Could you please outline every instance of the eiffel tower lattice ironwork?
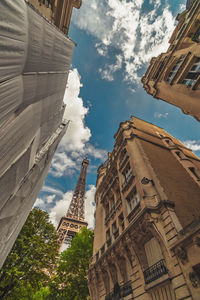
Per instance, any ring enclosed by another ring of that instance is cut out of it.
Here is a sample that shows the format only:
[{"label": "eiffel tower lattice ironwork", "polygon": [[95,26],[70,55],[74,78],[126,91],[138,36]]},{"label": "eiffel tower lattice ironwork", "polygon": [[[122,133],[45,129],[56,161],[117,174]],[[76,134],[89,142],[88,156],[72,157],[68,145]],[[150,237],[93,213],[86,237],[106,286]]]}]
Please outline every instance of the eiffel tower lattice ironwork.
[{"label": "eiffel tower lattice ironwork", "polygon": [[85,205],[84,201],[85,191],[86,177],[87,169],[89,162],[87,158],[82,161],[82,165],[81,170],[77,184],[73,194],[73,196],[68,209],[66,216],[63,216],[60,221],[58,226],[57,231],[59,238],[59,251],[62,251],[66,249],[70,245],[71,241],[75,235],[83,226],[87,226],[88,224],[85,220]]}]

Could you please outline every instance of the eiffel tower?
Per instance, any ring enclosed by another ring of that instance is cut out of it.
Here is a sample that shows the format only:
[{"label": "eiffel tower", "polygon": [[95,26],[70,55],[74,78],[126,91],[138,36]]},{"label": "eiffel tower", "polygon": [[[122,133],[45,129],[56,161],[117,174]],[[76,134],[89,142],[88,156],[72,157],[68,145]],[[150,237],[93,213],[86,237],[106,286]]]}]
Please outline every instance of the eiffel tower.
[{"label": "eiffel tower", "polygon": [[68,209],[66,216],[62,217],[60,221],[58,226],[57,231],[59,238],[59,251],[61,252],[67,248],[68,248],[72,240],[76,233],[80,231],[81,228],[88,225],[89,224],[85,221],[84,206],[84,199],[85,193],[86,175],[87,169],[89,162],[88,158],[82,160],[82,166],[79,178],[76,187],[74,191],[73,196]]}]

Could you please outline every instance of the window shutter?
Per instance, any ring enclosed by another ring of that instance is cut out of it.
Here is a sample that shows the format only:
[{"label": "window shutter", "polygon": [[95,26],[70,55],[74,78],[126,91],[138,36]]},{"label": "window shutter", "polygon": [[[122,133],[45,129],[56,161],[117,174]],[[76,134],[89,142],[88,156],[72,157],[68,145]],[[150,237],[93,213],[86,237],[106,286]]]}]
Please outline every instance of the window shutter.
[{"label": "window shutter", "polygon": [[157,262],[163,259],[162,251],[161,250],[160,246],[158,242],[155,238],[153,238],[145,244],[145,250],[148,263],[149,267],[153,265]]}]

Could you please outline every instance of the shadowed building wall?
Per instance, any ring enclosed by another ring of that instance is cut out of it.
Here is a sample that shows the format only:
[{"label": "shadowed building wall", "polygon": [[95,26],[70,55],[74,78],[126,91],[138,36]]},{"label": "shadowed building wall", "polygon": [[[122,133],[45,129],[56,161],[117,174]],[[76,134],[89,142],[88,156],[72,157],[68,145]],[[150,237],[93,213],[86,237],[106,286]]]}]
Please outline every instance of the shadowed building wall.
[{"label": "shadowed building wall", "polygon": [[178,140],[161,128],[132,116],[130,121],[122,122],[115,137],[115,144],[112,153],[108,153],[108,160],[98,168],[97,186],[95,198],[96,205],[93,255],[89,271],[89,287],[92,300],[107,299],[105,300],[118,299],[158,300],[193,299],[198,300],[200,289],[200,280],[198,268],[200,261],[200,245],[199,241],[200,233],[200,159],[188,149]]}]

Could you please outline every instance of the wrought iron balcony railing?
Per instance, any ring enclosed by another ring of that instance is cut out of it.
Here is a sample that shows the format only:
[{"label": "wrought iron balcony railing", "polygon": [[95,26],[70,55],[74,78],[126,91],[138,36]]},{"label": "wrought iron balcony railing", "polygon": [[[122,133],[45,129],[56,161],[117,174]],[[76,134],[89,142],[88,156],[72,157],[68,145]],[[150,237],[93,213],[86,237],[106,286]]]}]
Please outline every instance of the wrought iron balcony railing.
[{"label": "wrought iron balcony railing", "polygon": [[166,260],[162,259],[144,271],[144,275],[145,283],[148,284],[159,278],[165,274],[169,273],[165,265],[165,261]]},{"label": "wrought iron balcony railing", "polygon": [[131,285],[131,281],[128,282],[124,284],[125,285],[119,286],[117,283],[118,287],[116,289],[116,284],[112,292],[107,295],[106,294],[105,300],[118,300],[125,299],[123,298],[133,293],[132,287]]}]

